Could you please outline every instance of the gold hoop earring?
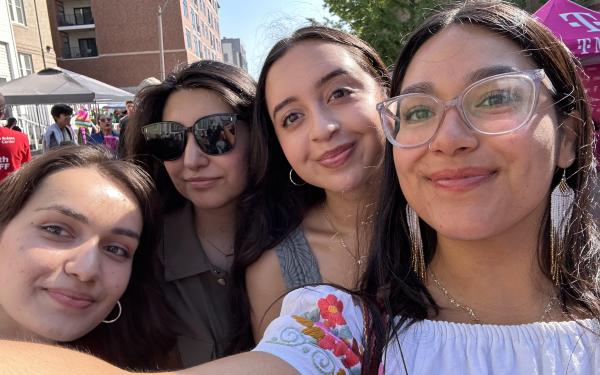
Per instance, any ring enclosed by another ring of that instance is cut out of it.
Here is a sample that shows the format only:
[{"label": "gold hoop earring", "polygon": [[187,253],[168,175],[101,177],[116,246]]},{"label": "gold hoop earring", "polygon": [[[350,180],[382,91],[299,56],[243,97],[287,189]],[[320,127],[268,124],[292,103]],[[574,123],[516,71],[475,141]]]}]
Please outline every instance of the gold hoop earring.
[{"label": "gold hoop earring", "polygon": [[101,322],[108,324],[110,324],[116,322],[120,317],[122,313],[122,307],[120,301],[117,301],[117,305],[118,311],[117,316],[113,319],[108,320],[104,320]]},{"label": "gold hoop earring", "polygon": [[550,272],[552,280],[557,287],[560,283],[560,275],[562,259],[564,247],[564,243],[571,216],[575,194],[573,190],[568,184],[566,176],[566,170],[563,168],[563,175],[558,185],[553,190],[550,197]]},{"label": "gold hoop earring", "polygon": [[295,186],[303,186],[307,183],[305,182],[299,183],[295,181],[294,180],[292,174],[294,171],[292,167],[289,172],[289,179],[291,183]]}]

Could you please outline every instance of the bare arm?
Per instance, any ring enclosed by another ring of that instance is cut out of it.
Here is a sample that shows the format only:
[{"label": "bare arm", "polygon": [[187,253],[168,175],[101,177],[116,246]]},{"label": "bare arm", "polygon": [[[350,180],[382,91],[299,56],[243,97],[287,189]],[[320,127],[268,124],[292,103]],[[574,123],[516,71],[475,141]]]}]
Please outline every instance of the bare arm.
[{"label": "bare arm", "polygon": [[266,252],[254,263],[248,268],[245,275],[247,291],[251,309],[251,321],[254,338],[256,342],[260,341],[269,323],[279,316],[284,295],[287,293],[276,251],[273,249]]},{"label": "bare arm", "polygon": [[[40,344],[0,340],[0,375],[17,375],[40,374],[50,375],[83,374],[122,375],[131,373],[113,366],[95,357],[83,353],[54,346]],[[175,372],[165,372],[160,374],[198,375],[209,374],[225,374],[236,375],[249,374],[298,375],[297,371],[285,362],[271,354],[259,352],[249,352],[225,358],[199,366]]]}]

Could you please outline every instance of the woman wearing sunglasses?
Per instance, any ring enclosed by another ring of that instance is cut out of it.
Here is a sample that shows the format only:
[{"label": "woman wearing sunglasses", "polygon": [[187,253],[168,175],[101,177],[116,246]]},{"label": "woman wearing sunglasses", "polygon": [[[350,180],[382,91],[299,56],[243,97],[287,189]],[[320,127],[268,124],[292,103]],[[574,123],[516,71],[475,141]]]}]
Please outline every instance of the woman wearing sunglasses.
[{"label": "woman wearing sunglasses", "polygon": [[118,147],[119,138],[118,134],[113,129],[112,117],[108,114],[103,113],[98,116],[97,120],[100,130],[99,132],[91,135],[89,143],[94,144],[101,144],[103,145],[115,153]]},{"label": "woman wearing sunglasses", "polygon": [[138,94],[137,111],[126,131],[126,155],[142,161],[155,180],[163,200],[162,209],[165,215],[159,254],[163,270],[163,290],[177,318],[178,341],[177,346],[182,366],[187,367],[226,355],[233,340],[230,269],[234,256],[234,240],[237,233],[240,197],[247,184],[248,157],[251,108],[254,99],[255,83],[245,72],[232,66],[213,61],[201,61],[184,67],[168,76],[161,84],[145,88]]}]

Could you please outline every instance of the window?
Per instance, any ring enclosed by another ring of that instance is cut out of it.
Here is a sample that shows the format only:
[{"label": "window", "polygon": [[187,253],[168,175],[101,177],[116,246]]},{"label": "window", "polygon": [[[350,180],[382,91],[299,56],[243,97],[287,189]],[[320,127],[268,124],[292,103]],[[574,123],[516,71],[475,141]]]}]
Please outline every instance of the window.
[{"label": "window", "polygon": [[190,17],[189,16],[188,7],[188,1],[186,0],[182,0],[183,13],[186,18]]},{"label": "window", "polygon": [[91,9],[90,7],[87,7],[83,8],[75,8],[73,9],[74,13],[74,24],[77,25],[86,25],[93,24],[94,22],[92,15]]},{"label": "window", "polygon": [[200,57],[201,57],[200,46],[199,40],[194,36],[194,46],[195,54]]},{"label": "window", "polygon": [[98,56],[98,55],[95,38],[83,38],[78,40],[80,56],[73,56],[76,57],[87,57]]},{"label": "window", "polygon": [[33,67],[32,58],[31,54],[19,53],[18,54],[19,62],[21,74],[21,76],[25,76],[29,75],[33,73]]},{"label": "window", "polygon": [[194,30],[196,30],[198,26],[198,17],[196,12],[192,10],[191,14],[192,18],[192,26]]},{"label": "window", "polygon": [[20,23],[24,25],[26,25],[25,11],[23,3],[23,0],[8,0],[8,2],[10,17],[11,21]]},{"label": "window", "polygon": [[192,47],[191,33],[190,32],[187,28],[185,31],[186,43],[186,47],[187,49],[191,49]]}]

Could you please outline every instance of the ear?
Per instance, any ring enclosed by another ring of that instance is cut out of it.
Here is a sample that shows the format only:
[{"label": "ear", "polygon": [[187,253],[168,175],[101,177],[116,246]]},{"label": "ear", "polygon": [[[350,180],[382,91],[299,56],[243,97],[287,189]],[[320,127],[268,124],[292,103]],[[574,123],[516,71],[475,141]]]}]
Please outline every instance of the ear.
[{"label": "ear", "polygon": [[578,135],[578,128],[581,123],[581,117],[578,111],[572,111],[566,118],[559,127],[559,144],[557,162],[557,166],[564,169],[572,165],[576,156],[576,146]]}]

